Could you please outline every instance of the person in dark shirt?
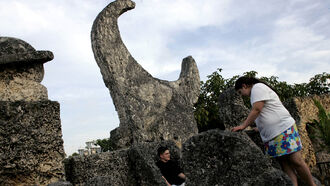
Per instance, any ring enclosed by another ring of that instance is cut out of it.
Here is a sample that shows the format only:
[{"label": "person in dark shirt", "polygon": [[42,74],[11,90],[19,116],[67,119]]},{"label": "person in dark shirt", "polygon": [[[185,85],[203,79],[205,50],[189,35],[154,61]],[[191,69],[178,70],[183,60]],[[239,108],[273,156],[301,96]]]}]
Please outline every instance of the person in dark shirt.
[{"label": "person in dark shirt", "polygon": [[160,159],[156,164],[159,168],[162,174],[164,179],[169,186],[174,185],[179,185],[184,186],[184,182],[186,178],[182,170],[177,161],[171,160],[170,157],[170,153],[168,148],[166,147],[162,147],[162,146],[158,148],[158,155]]}]

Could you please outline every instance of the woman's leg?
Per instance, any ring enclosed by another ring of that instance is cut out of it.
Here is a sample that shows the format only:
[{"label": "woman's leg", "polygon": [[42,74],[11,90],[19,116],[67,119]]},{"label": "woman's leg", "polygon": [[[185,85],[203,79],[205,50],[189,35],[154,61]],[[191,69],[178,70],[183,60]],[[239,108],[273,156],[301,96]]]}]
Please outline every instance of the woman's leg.
[{"label": "woman's leg", "polygon": [[292,168],[295,169],[298,174],[304,181],[306,183],[311,186],[316,186],[316,185],[313,180],[313,178],[309,169],[307,165],[304,161],[301,155],[301,151],[298,151],[288,155],[288,159]]},{"label": "woman's leg", "polygon": [[290,162],[288,158],[289,157],[284,156],[282,157],[278,157],[277,159],[281,166],[283,171],[288,175],[292,182],[294,186],[298,186],[298,182],[296,173],[295,172],[295,171],[290,164]]}]

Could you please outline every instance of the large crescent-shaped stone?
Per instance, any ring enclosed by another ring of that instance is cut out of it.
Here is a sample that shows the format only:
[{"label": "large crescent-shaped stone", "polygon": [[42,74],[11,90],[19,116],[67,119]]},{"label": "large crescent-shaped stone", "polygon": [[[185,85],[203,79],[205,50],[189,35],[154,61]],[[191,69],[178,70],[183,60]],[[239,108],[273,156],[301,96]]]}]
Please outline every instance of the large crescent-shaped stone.
[{"label": "large crescent-shaped stone", "polygon": [[193,114],[193,104],[198,100],[200,82],[198,69],[194,59],[190,56],[183,59],[181,73],[179,79],[175,81],[167,81],[154,78],[133,58],[122,41],[118,27],[117,21],[119,16],[125,12],[134,8],[136,4],[129,0],[118,0],[111,3],[100,12],[94,22],[91,33],[92,47],[96,61],[101,71],[106,86],[109,90],[119,117],[120,123],[120,127],[111,132],[111,138],[118,148],[127,147],[134,143],[153,141],[167,140],[171,139],[176,141],[180,147],[180,144],[193,135],[197,133],[197,126]]}]

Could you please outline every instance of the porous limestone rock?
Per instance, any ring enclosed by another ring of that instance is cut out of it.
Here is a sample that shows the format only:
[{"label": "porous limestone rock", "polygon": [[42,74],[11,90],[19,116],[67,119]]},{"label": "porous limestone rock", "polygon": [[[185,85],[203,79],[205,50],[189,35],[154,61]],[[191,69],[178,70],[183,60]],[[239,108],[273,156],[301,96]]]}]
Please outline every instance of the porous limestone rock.
[{"label": "porous limestone rock", "polygon": [[46,185],[60,180],[64,178],[64,167],[62,163],[65,156],[62,137],[60,118],[60,110],[58,102],[48,101],[47,88],[40,84],[44,75],[43,63],[53,59],[53,54],[49,51],[37,51],[29,44],[22,40],[10,37],[0,37],[0,185]]},{"label": "porous limestone rock", "polygon": [[280,170],[276,169],[272,167],[270,159],[262,153],[262,152],[251,140],[245,133],[232,132],[215,129],[198,134],[192,137],[183,144],[182,159],[184,171],[187,177],[186,186],[193,186],[197,185],[201,186],[218,185],[230,186],[233,185],[266,185],[270,186],[285,185],[292,185],[292,184],[288,176]]},{"label": "porous limestone rock", "polygon": [[[297,127],[303,144],[302,154],[306,162],[311,169],[314,175],[320,175],[319,169],[316,165],[316,162],[330,162],[330,157],[329,153],[325,152],[326,155],[323,154],[325,153],[318,150],[323,148],[317,148],[317,144],[313,145],[311,140],[306,129],[306,125],[314,119],[318,120],[318,108],[314,105],[313,99],[318,100],[328,113],[330,110],[330,95],[323,95],[319,96],[315,95],[314,96],[304,97],[297,97],[290,100],[284,103],[291,114],[295,119],[297,123]],[[327,179],[330,183],[330,178],[329,174],[325,174],[324,178],[319,177],[322,181]],[[330,168],[325,166],[321,166],[323,167],[323,172],[330,172]],[[315,153],[315,148],[317,150]]]},{"label": "porous limestone rock", "polygon": [[49,186],[73,186],[70,182],[64,181],[60,181],[46,185]]},{"label": "porous limestone rock", "polygon": [[0,37],[0,101],[39,101],[48,99],[47,90],[44,86],[39,83],[43,80],[44,72],[43,63],[44,63],[53,59],[53,54],[49,51],[36,51],[32,46],[25,42],[19,39],[8,37]]},{"label": "porous limestone rock", "polygon": [[65,156],[63,144],[60,119],[59,104],[58,102],[48,101],[28,102],[20,101],[14,102],[4,101],[0,101],[0,185],[46,185],[64,178],[64,167],[62,163]]},{"label": "porous limestone rock", "polygon": [[168,140],[174,140],[179,146],[186,140],[198,132],[197,126],[193,114],[193,104],[197,101],[199,93],[199,73],[195,62],[193,58],[189,56],[183,60],[181,73],[179,79],[175,81],[167,81],[158,79],[151,76],[131,55],[125,46],[121,39],[117,21],[118,17],[125,12],[135,7],[135,3],[129,0],[118,0],[111,3],[101,11],[94,22],[91,33],[92,47],[96,61],[101,71],[106,86],[109,90],[119,117],[120,123],[119,127],[111,132],[111,140],[115,143],[117,149],[127,147],[135,143]]},{"label": "porous limestone rock", "polygon": [[161,142],[141,143],[128,148],[105,153],[82,156],[77,156],[66,159],[65,163],[66,175],[67,180],[76,185],[94,185],[98,186],[109,185],[118,186],[116,185],[135,186],[142,185],[163,186],[167,185],[161,177],[160,171],[155,163],[158,159],[157,154],[157,150],[159,146],[167,146],[170,150],[172,159],[178,160],[180,157],[180,150],[173,141],[163,141]]},{"label": "porous limestone rock", "polygon": [[239,125],[245,120],[249,113],[249,110],[244,104],[242,97],[236,92],[234,88],[229,88],[221,93],[218,100],[219,110],[219,117],[226,129],[230,129],[231,128]]},{"label": "porous limestone rock", "polygon": [[128,153],[127,149],[120,150],[109,152],[107,152],[85,156],[75,156],[65,161],[65,166],[66,180],[71,182],[74,185],[84,185],[88,182],[97,182],[101,177],[104,181],[106,178],[114,185],[124,185],[131,186],[135,181],[134,176],[130,169]]}]

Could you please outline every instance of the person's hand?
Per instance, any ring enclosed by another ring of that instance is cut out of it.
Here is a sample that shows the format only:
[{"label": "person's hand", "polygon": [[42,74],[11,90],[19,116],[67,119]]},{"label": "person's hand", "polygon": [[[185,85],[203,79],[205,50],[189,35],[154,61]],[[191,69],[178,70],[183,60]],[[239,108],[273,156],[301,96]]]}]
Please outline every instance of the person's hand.
[{"label": "person's hand", "polygon": [[186,180],[186,176],[182,173],[178,174],[178,177],[183,178],[181,179]]},{"label": "person's hand", "polygon": [[241,125],[234,127],[230,130],[233,132],[240,131],[244,129],[245,128]]},{"label": "person's hand", "polygon": [[168,186],[172,186],[171,185],[166,179],[163,175],[162,177],[165,181]]}]

